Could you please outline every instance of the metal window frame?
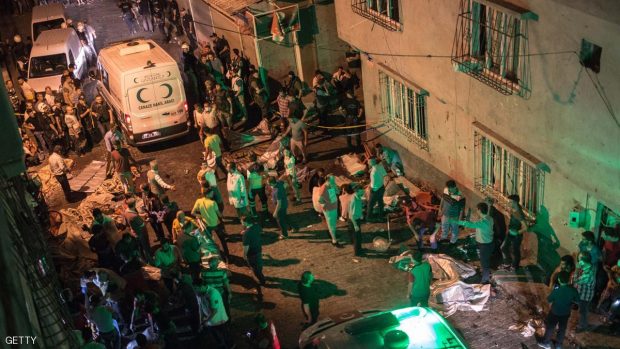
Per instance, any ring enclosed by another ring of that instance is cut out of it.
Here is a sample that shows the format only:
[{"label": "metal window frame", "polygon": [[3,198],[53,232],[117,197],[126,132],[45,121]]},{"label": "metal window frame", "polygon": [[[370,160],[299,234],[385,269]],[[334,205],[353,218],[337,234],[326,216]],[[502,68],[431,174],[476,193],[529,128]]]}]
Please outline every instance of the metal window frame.
[{"label": "metal window frame", "polygon": [[[377,2],[377,8],[379,8],[379,1],[387,1],[387,5],[388,13],[393,7],[392,2],[401,0],[351,0],[351,7],[354,13],[366,18],[387,29],[393,31],[398,31],[402,30],[402,24],[388,15],[380,12],[371,8],[371,2]],[[401,6],[398,6],[396,10],[401,11]],[[401,14],[399,11],[398,17],[400,20]]]},{"label": "metal window frame", "polygon": [[[529,48],[527,35],[528,29],[528,19],[537,19],[537,15],[522,9],[518,11],[513,8],[505,8],[488,0],[461,0],[460,9],[456,27],[452,53],[452,61],[455,66],[456,70],[463,72],[493,88],[504,95],[516,94],[527,99],[531,94],[529,61]],[[484,40],[484,52],[479,52],[482,48],[480,37]],[[480,18],[484,13],[484,21]],[[483,8],[484,12],[479,13]]]},{"label": "metal window frame", "polygon": [[406,137],[409,142],[417,144],[423,150],[429,151],[427,116],[427,106],[426,99],[429,93],[424,90],[415,87],[405,81],[394,76],[381,69],[379,72],[379,83],[381,94],[382,118],[385,123],[388,124],[401,134]]},{"label": "metal window frame", "polygon": [[545,172],[546,166],[528,153],[520,149],[491,132],[477,121],[474,125],[474,186],[481,194],[494,198],[498,207],[508,213],[510,205],[508,196],[514,194],[519,195],[522,207],[529,217],[534,218],[541,208],[544,202]]}]

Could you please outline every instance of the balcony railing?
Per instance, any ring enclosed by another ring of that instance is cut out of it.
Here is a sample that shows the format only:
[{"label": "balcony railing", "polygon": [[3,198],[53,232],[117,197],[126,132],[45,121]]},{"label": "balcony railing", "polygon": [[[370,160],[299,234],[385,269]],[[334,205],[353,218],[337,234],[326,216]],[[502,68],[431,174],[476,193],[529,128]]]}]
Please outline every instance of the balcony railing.
[{"label": "balcony railing", "polygon": [[[381,26],[389,30],[394,31],[399,31],[401,28],[401,23],[397,20],[393,18],[396,16],[389,16],[387,13],[381,12],[377,9],[373,9],[370,5],[368,0],[351,0],[351,4],[353,12],[363,17],[368,19]],[[398,8],[394,8],[390,10],[398,12]],[[390,0],[395,2],[399,1],[401,0]],[[388,2],[389,0],[383,0]]]}]

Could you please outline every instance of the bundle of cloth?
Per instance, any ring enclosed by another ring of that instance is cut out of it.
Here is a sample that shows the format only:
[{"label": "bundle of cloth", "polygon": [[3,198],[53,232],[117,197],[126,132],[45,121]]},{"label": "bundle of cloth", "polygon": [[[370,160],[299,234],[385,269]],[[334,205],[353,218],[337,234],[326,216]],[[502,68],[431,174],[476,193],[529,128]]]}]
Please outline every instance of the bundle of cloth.
[{"label": "bundle of cloth", "polygon": [[[476,274],[475,269],[469,265],[444,254],[426,254],[425,257],[430,264],[433,272],[433,282],[431,286],[431,293],[430,302],[443,307],[442,314],[447,317],[459,310],[472,310],[477,312],[482,311],[490,295],[490,285],[472,284],[468,284],[462,281]],[[407,271],[413,260],[411,251],[405,251],[398,255],[390,258],[389,263],[393,264],[399,270]]]}]

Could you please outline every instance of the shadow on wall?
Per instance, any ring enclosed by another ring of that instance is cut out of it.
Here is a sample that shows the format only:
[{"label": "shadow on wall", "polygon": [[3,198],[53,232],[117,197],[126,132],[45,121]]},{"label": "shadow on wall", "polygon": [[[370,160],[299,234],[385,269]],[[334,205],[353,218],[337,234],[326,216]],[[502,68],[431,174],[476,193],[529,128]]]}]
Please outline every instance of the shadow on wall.
[{"label": "shadow on wall", "polygon": [[557,250],[560,246],[560,243],[554,230],[550,223],[549,210],[543,205],[537,214],[535,225],[530,229],[537,235],[538,247],[538,263],[544,270],[547,275],[550,275],[560,263],[560,256]]}]

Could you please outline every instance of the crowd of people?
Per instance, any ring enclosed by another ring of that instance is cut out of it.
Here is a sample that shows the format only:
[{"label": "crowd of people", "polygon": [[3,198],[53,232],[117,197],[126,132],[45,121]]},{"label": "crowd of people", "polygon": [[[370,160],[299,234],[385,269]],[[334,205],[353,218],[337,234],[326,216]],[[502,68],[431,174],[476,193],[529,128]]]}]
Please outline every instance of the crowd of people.
[{"label": "crowd of people", "polygon": [[[340,109],[346,126],[359,125],[365,111],[353,92],[360,85],[354,73],[341,67],[331,75],[317,70],[311,84],[306,84],[291,70],[278,91],[269,91],[266,80],[238,49],[231,48],[224,35],[212,34],[210,42],[197,42],[191,14],[173,0],[159,1],[140,0],[135,2],[122,1],[118,4],[130,35],[158,28],[168,43],[182,37],[183,64],[188,92],[196,98],[192,120],[204,148],[203,161],[196,179],[200,189],[193,207],[180,207],[169,195],[177,189],[161,177],[157,160],[150,161],[144,184],[136,185],[135,169],[141,165],[133,157],[108,105],[97,91],[98,80],[92,71],[83,81],[74,76],[74,65],[66,68],[57,86],[49,86],[44,93],[35,93],[24,78],[18,78],[19,90],[10,80],[5,82],[23,137],[27,165],[38,165],[48,157],[50,170],[60,184],[67,201],[73,200],[64,159],[70,151],[80,156],[101,142],[105,147],[106,175],[117,175],[123,185],[122,222],[118,222],[96,207],[92,212],[93,224],[82,228],[90,233],[89,246],[97,256],[97,264],[82,275],[77,296],[68,290],[64,296],[71,309],[82,340],[106,348],[175,348],[182,345],[177,324],[168,311],[181,307],[190,320],[191,333],[195,340],[222,348],[234,348],[236,342],[230,331],[232,293],[228,267],[231,257],[227,225],[242,223],[242,258],[253,275],[260,295],[269,278],[263,274],[262,245],[263,226],[272,222],[278,226],[280,241],[297,231],[297,224],[289,216],[289,205],[300,205],[302,194],[296,165],[308,163],[309,111],[301,99],[314,94],[312,109],[319,119],[319,128],[330,124],[330,114]],[[505,270],[519,270],[522,236],[533,223],[524,212],[517,195],[510,196],[510,217],[507,225],[492,199],[477,204],[473,219],[465,214],[465,200],[455,181],[447,181],[436,211],[423,209],[415,200],[403,203],[408,225],[419,243],[410,266],[407,296],[411,305],[428,306],[432,276],[431,265],[423,259],[424,234],[431,234],[431,250],[442,240],[456,245],[461,227],[473,229],[480,257],[482,284],[492,283],[492,265],[500,263]],[[394,185],[391,177],[404,175],[404,167],[398,152],[377,143],[368,157],[369,186],[354,182],[338,187],[335,176],[319,168],[307,185],[315,212],[324,219],[333,247],[345,248],[337,224],[346,220],[355,258],[366,255],[361,243],[363,223],[385,222],[384,198]],[[556,325],[560,327],[556,342],[563,340],[571,304],[579,304],[580,317],[579,330],[588,330],[587,316],[591,300],[598,299],[597,310],[610,311],[610,300],[617,296],[620,271],[618,264],[618,230],[606,229],[604,250],[600,250],[591,232],[584,232],[577,261],[568,255],[551,278],[550,310],[541,347],[548,347]],[[224,162],[223,155],[230,150],[229,131],[247,126],[262,118],[270,121],[280,139],[279,157],[282,161],[274,174],[254,155],[248,164]],[[303,316],[309,326],[319,320],[319,300],[313,274],[308,270],[299,277],[298,290]],[[253,348],[279,348],[275,325],[259,313],[247,339]],[[82,21],[74,26],[78,36],[95,51],[95,31]],[[362,148],[360,133],[352,132],[347,136],[347,146]],[[596,282],[599,273],[607,273],[608,284],[604,288]],[[224,207],[234,207],[235,218],[224,218]],[[14,45],[27,56],[28,44]],[[218,182],[225,180],[225,192],[221,191]],[[76,290],[78,285],[65,285]]]}]

